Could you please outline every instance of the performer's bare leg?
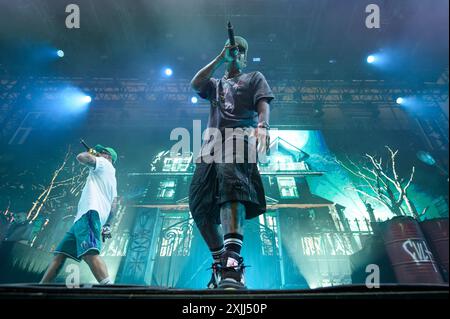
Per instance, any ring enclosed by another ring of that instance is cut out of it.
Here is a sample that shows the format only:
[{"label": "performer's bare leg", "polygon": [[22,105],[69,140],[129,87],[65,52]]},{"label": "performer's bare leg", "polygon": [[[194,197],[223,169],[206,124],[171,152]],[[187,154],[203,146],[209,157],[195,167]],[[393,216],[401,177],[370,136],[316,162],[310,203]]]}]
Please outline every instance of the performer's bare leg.
[{"label": "performer's bare leg", "polygon": [[198,227],[202,236],[210,249],[214,249],[223,245],[223,238],[224,234],[235,233],[243,235],[243,229],[245,218],[245,207],[242,203],[238,202],[227,202],[222,205],[220,211],[220,216],[222,225],[213,224],[205,223],[201,224],[197,224]]},{"label": "performer's bare leg", "polygon": [[40,283],[45,284],[53,282],[62,268],[67,257],[65,255],[61,254],[57,254],[53,259],[49,266]]},{"label": "performer's bare leg", "polygon": [[101,257],[97,254],[89,254],[82,257],[83,259],[88,265],[97,281],[101,284],[109,284],[111,283],[109,277],[107,267],[105,263]]},{"label": "performer's bare leg", "polygon": [[243,228],[245,220],[245,207],[242,203],[238,202],[227,202],[222,205],[220,210],[221,216],[221,221],[223,229],[223,234],[229,234],[231,233],[243,235]]},{"label": "performer's bare leg", "polygon": [[202,236],[210,250],[213,250],[222,246],[223,246],[223,233],[221,225],[206,223],[202,223],[204,224],[197,224],[199,230]]}]

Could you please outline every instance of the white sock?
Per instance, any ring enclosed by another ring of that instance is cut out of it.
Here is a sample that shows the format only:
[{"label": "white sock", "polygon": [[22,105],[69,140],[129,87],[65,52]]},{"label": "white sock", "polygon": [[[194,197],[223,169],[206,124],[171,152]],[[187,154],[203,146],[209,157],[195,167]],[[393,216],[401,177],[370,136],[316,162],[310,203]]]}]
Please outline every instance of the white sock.
[{"label": "white sock", "polygon": [[101,281],[100,280],[100,285],[111,285],[112,283],[111,279],[108,277],[106,277],[106,278]]}]

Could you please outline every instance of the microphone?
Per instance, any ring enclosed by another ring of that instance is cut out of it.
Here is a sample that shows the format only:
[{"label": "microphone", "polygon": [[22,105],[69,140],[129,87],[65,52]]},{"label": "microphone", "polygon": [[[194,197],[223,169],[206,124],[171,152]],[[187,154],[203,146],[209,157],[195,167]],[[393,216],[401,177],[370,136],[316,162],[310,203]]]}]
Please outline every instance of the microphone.
[{"label": "microphone", "polygon": [[230,42],[230,45],[234,46],[235,44],[234,31],[230,21],[228,21],[228,34]]},{"label": "microphone", "polygon": [[87,145],[83,139],[80,139],[80,143],[85,147],[88,152],[91,148]]},{"label": "microphone", "polygon": [[[235,45],[235,41],[234,32],[233,26],[232,26],[230,21],[228,21],[228,32],[229,42],[231,46],[233,46]],[[231,55],[235,58],[237,54],[237,51],[235,47],[234,49],[230,50]]]}]

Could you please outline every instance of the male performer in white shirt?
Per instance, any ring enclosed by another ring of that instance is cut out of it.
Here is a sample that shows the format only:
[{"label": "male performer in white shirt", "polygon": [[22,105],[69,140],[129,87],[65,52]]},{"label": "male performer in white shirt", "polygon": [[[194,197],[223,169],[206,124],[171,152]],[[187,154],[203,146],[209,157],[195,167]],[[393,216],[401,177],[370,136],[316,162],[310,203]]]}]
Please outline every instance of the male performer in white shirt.
[{"label": "male performer in white shirt", "polygon": [[115,174],[115,169],[113,165],[117,159],[117,154],[115,150],[109,147],[105,147],[101,145],[97,145],[94,149],[81,153],[77,157],[79,163],[89,167],[89,174],[78,205],[78,210],[74,223],[54,252],[55,256],[41,281],[42,284],[51,282],[55,279],[62,267],[65,261],[68,257],[79,262],[83,260],[87,263],[96,279],[101,284],[112,284],[106,265],[100,256],[102,238],[111,238],[111,222],[116,212],[117,206],[117,184]]}]

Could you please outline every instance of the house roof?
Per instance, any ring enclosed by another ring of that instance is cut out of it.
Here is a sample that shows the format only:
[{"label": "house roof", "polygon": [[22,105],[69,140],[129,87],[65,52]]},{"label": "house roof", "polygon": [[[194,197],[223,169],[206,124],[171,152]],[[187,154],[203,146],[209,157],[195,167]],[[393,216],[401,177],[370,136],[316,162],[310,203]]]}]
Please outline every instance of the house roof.
[{"label": "house roof", "polygon": [[299,162],[307,160],[309,158],[309,154],[308,154],[299,148],[284,139],[280,137],[276,137],[270,144],[271,154],[282,153],[291,155],[294,159],[295,162]]}]

